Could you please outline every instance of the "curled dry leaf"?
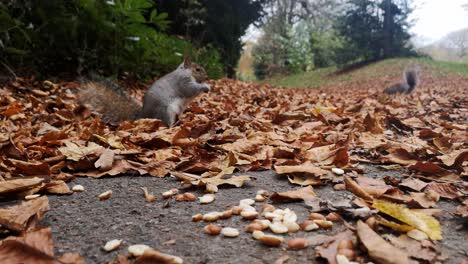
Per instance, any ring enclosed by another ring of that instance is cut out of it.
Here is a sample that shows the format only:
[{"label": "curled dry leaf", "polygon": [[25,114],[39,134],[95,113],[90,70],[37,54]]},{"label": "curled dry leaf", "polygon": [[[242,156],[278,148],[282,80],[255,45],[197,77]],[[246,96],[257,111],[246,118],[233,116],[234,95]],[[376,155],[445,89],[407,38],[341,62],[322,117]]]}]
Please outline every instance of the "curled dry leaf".
[{"label": "curled dry leaf", "polygon": [[369,255],[372,259],[378,263],[389,264],[401,264],[410,263],[407,253],[393,246],[387,242],[374,231],[366,224],[359,220],[357,224],[357,234],[361,243],[364,245],[367,250]]},{"label": "curled dry leaf", "polygon": [[[42,228],[23,233],[20,237],[8,237],[0,242],[0,254],[1,262],[6,264],[27,263],[50,264],[67,263],[80,264],[84,263],[83,259],[77,254],[66,254],[57,259],[54,255],[54,250],[51,231],[51,228]],[[73,259],[73,262],[69,261]]]},{"label": "curled dry leaf", "polygon": [[227,171],[228,172],[233,173],[234,167],[230,167],[217,174],[216,176],[209,178],[203,178],[199,176],[192,174],[176,172],[171,172],[172,175],[182,180],[187,183],[191,184],[195,186],[204,186],[208,192],[218,192],[218,186],[226,185],[230,185],[239,188],[243,186],[246,182],[251,180],[251,177],[242,175],[240,176],[235,176],[225,177]]},{"label": "curled dry leaf", "polygon": [[72,192],[68,186],[65,182],[61,180],[56,180],[58,181],[51,181],[47,183],[46,183],[41,187],[41,191],[43,191],[50,194],[71,194]]},{"label": "curled dry leaf", "polygon": [[28,224],[33,223],[32,218],[36,218],[40,220],[46,211],[47,212],[49,209],[49,204],[48,199],[45,195],[41,197],[28,201],[23,202],[18,205],[0,209],[0,224],[5,227],[12,230],[20,232],[25,230],[29,228]]},{"label": "curled dry leaf", "polygon": [[316,195],[314,191],[313,190],[312,186],[308,186],[303,188],[292,191],[277,193],[278,192],[273,193],[270,197],[270,200],[274,202],[281,202],[294,201],[301,200],[305,201],[306,204],[316,199]]},{"label": "curled dry leaf", "polygon": [[39,186],[44,180],[43,178],[33,177],[35,178],[15,179],[11,180],[3,181],[0,182],[0,195],[7,195],[13,193],[24,191]]},{"label": "curled dry leaf", "polygon": [[19,160],[12,159],[8,159],[19,172],[25,175],[30,176],[48,176],[51,174],[50,169],[50,165],[45,162],[27,162]]},{"label": "curled dry leaf", "polygon": [[345,177],[344,180],[346,187],[347,191],[348,190],[357,196],[363,199],[368,201],[372,201],[373,199],[373,197],[368,193],[358,184],[349,177]]}]

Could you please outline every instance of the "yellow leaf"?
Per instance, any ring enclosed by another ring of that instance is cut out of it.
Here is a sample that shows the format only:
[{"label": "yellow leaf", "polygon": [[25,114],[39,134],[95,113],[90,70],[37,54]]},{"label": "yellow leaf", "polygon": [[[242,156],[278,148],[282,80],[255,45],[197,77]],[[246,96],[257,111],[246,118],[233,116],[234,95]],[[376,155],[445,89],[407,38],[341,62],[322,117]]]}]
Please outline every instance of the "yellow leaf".
[{"label": "yellow leaf", "polygon": [[373,203],[373,207],[381,212],[390,216],[400,221],[424,232],[433,240],[442,240],[442,235],[441,228],[439,222],[435,218],[431,216],[425,215],[419,212],[415,212],[407,208],[406,206],[389,202],[383,201],[377,201]]}]

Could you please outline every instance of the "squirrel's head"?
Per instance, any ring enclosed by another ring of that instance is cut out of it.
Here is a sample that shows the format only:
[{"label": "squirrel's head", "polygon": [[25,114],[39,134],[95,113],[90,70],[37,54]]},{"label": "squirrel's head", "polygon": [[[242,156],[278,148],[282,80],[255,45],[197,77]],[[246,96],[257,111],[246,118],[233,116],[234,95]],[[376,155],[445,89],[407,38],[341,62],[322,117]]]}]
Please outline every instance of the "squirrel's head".
[{"label": "squirrel's head", "polygon": [[201,65],[194,63],[191,62],[190,58],[186,57],[184,59],[183,67],[186,69],[190,69],[193,77],[198,83],[202,83],[206,81],[208,78],[207,74],[205,70]]}]

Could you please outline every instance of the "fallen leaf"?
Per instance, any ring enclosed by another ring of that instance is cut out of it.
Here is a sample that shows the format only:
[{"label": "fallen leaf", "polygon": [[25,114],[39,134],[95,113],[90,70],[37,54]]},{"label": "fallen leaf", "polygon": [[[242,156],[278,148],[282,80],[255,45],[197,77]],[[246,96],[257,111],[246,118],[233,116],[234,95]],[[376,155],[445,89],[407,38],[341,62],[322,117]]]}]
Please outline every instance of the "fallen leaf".
[{"label": "fallen leaf", "polygon": [[[347,240],[353,240],[354,238],[354,234],[351,230],[346,230],[346,231],[338,233],[338,234],[332,237],[320,237],[318,244],[319,243],[323,241],[325,242],[316,248],[315,250],[316,254],[316,258],[317,257],[323,258],[327,260],[329,264],[338,264],[336,260],[336,257],[340,241]],[[308,239],[309,241],[312,239]]]},{"label": "fallen leaf", "polygon": [[411,170],[413,170],[421,172],[425,175],[432,178],[443,180],[453,181],[458,182],[460,181],[460,177],[451,172],[450,171],[443,168],[434,163],[430,162],[417,162],[417,163],[408,167]]},{"label": "fallen leaf", "polygon": [[50,169],[48,164],[44,162],[27,162],[19,160],[11,159],[8,160],[16,167],[18,171],[25,174],[25,175],[32,176],[49,176],[50,174]]},{"label": "fallen leaf", "polygon": [[[409,257],[420,260],[429,262],[430,263],[434,263],[437,259],[438,253],[435,249],[435,247],[433,244],[431,247],[423,246],[421,242],[411,238],[406,235],[402,235],[398,237],[391,235],[385,235],[385,237],[391,244],[400,249],[405,251]],[[427,241],[430,243],[432,242]]]},{"label": "fallen leaf", "polygon": [[234,167],[228,167],[213,177],[205,178],[197,175],[186,173],[175,172],[175,171],[171,172],[172,175],[182,180],[186,183],[188,183],[194,186],[204,186],[207,192],[218,192],[218,186],[226,185],[230,185],[239,188],[243,186],[246,182],[251,180],[251,177],[247,175],[235,176],[231,175],[226,177],[226,174],[232,174],[234,170]]},{"label": "fallen leaf", "polygon": [[62,263],[67,264],[84,264],[84,260],[77,254],[71,254],[69,253],[65,254],[58,259],[54,258],[54,251],[51,228],[42,228],[22,233],[20,237],[8,237],[0,242],[0,257],[2,263],[12,264],[21,263],[58,264]]},{"label": "fallen leaf", "polygon": [[426,190],[427,191],[431,190],[435,192],[441,196],[441,197],[449,199],[455,199],[463,196],[463,194],[451,183],[442,183],[432,182],[427,185]]},{"label": "fallen leaf", "polygon": [[380,124],[379,120],[376,118],[375,118],[368,113],[365,118],[364,120],[364,124],[365,130],[374,134],[379,134],[383,133],[383,129]]},{"label": "fallen leaf", "polygon": [[406,179],[405,179],[398,185],[403,186],[412,189],[412,190],[420,192],[421,191],[429,184],[418,179],[412,178],[408,178]]},{"label": "fallen leaf", "polygon": [[54,194],[71,194],[72,192],[68,186],[64,181],[60,180],[55,180],[57,181],[52,181],[45,184],[41,188],[45,193]]},{"label": "fallen leaf", "polygon": [[442,240],[442,234],[441,227],[438,221],[433,217],[422,214],[423,213],[414,212],[407,208],[406,206],[389,202],[381,201],[377,201],[371,206],[380,211],[381,212],[394,218],[419,230],[424,232],[433,240]]},{"label": "fallen leaf", "polygon": [[270,200],[274,202],[286,202],[293,201],[302,200],[307,203],[316,199],[316,195],[314,191],[312,186],[308,186],[303,188],[291,191],[278,193],[277,192],[273,193],[270,197]]},{"label": "fallen leaf", "polygon": [[88,146],[86,147],[80,146],[77,144],[73,142],[69,141],[65,141],[65,147],[60,147],[59,150],[62,154],[66,156],[68,160],[78,161],[89,155],[94,154],[104,149],[103,147],[93,142],[88,142]]},{"label": "fallen leaf", "polygon": [[38,186],[42,183],[44,179],[36,177],[34,178],[22,178],[9,180],[0,182],[0,195],[5,195],[13,193],[19,192],[33,188]]},{"label": "fallen leaf", "polygon": [[329,174],[329,171],[324,170],[317,166],[310,163],[305,163],[305,164],[294,166],[276,166],[274,167],[277,174],[292,174],[299,175],[312,176],[319,177],[323,175]]},{"label": "fallen leaf", "polygon": [[48,264],[60,264],[54,257],[46,254],[38,250],[23,243],[17,241],[11,240],[7,240],[1,242],[0,249],[0,258],[2,259],[2,263],[9,264],[16,264],[21,263],[28,264],[26,263]]},{"label": "fallen leaf", "polygon": [[363,199],[368,201],[372,201],[374,198],[368,193],[358,184],[349,177],[345,177],[344,180],[346,187],[347,191],[348,190],[357,196]]},{"label": "fallen leaf", "polygon": [[5,208],[0,209],[0,224],[5,227],[12,230],[20,232],[26,230],[29,226],[29,221],[33,218],[41,219],[44,213],[49,210],[49,205],[47,196],[43,196],[29,201],[22,202],[21,204]]},{"label": "fallen leaf", "polygon": [[370,228],[369,226],[360,220],[359,220],[357,224],[357,235],[360,241],[364,246],[366,248],[369,255],[372,259],[378,263],[387,264],[403,264],[410,263],[407,253],[393,246],[387,242]]},{"label": "fallen leaf", "polygon": [[57,259],[60,263],[67,264],[84,264],[86,263],[83,257],[76,253],[65,253],[65,254],[61,256]]},{"label": "fallen leaf", "polygon": [[426,193],[420,193],[410,192],[410,197],[413,199],[407,203],[410,205],[412,205],[421,208],[428,208],[435,207],[437,202],[431,199],[430,199]]}]

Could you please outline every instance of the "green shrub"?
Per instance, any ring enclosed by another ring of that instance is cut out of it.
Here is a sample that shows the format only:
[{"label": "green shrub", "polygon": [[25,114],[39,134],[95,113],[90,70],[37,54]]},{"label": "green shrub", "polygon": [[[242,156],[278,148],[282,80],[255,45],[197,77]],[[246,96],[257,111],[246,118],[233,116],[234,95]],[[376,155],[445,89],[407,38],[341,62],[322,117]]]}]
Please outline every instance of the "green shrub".
[{"label": "green shrub", "polygon": [[[154,8],[152,0],[116,0],[112,1],[86,0],[65,1],[59,0],[38,1],[34,0],[23,0],[21,1],[11,1],[6,4],[0,4],[0,54],[4,64],[15,66],[26,66],[46,75],[61,73],[71,73],[80,74],[89,71],[98,71],[106,75],[116,75],[123,72],[129,72],[141,77],[149,77],[171,71],[182,62],[183,54],[192,49],[192,45],[184,40],[164,33],[170,24],[165,13],[160,13]],[[216,76],[223,75],[215,70],[220,57],[214,52],[201,51]]]},{"label": "green shrub", "polygon": [[224,76],[223,65],[221,62],[221,56],[218,50],[211,45],[208,45],[207,47],[197,50],[197,54],[196,58],[195,58],[198,63],[204,67],[207,72],[209,77],[212,79],[218,79]]}]

